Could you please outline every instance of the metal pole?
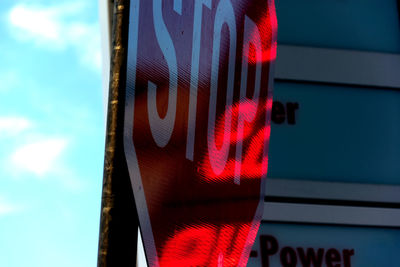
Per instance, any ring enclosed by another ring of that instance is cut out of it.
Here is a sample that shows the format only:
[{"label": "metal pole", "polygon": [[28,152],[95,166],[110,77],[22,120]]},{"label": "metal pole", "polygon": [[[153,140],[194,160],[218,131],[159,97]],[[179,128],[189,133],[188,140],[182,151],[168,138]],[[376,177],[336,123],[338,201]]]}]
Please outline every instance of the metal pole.
[{"label": "metal pole", "polygon": [[100,228],[98,256],[98,267],[119,266],[136,266],[137,248],[137,235],[138,221],[136,208],[132,191],[126,162],[123,147],[123,130],[125,98],[126,72],[128,30],[129,22],[129,0],[115,0],[114,5],[112,29],[112,50],[107,122],[103,185]]}]

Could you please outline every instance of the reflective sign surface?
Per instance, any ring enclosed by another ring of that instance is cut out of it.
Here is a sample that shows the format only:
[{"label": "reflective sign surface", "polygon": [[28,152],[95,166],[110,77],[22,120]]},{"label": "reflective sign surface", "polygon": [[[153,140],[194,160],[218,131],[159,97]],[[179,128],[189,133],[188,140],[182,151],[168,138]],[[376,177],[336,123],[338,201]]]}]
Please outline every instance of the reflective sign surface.
[{"label": "reflective sign surface", "polygon": [[127,86],[124,133],[124,146],[148,262],[150,266],[245,266],[258,229],[262,214],[264,181],[267,171],[270,118],[272,103],[272,88],[271,67],[276,55],[276,19],[273,1],[265,0],[202,0],[192,1],[132,0],[130,9]]}]

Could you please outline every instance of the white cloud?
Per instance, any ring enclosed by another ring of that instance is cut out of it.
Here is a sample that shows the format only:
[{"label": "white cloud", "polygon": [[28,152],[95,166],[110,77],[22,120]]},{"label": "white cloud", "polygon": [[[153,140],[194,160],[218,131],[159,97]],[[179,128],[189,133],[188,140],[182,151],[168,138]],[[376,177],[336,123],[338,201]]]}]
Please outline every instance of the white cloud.
[{"label": "white cloud", "polygon": [[78,16],[84,12],[85,5],[78,3],[72,3],[68,4],[60,4],[53,6],[42,6],[22,4],[18,4],[12,8],[9,14],[9,22],[12,27],[12,31],[19,40],[32,41],[38,45],[50,48],[57,49],[74,48],[80,57],[81,62],[99,71],[101,66],[100,34],[100,30],[97,23],[91,23],[85,22]]},{"label": "white cloud", "polygon": [[16,117],[11,116],[9,117],[0,117],[0,138],[5,137],[11,137],[15,136],[28,129],[32,127],[33,123],[29,120],[23,117]]},{"label": "white cloud", "polygon": [[16,205],[10,203],[6,201],[2,198],[0,198],[0,216],[5,215],[12,213],[14,213],[20,210],[20,207]]},{"label": "white cloud", "polygon": [[12,25],[22,31],[20,32],[28,35],[23,36],[22,34],[20,38],[33,38],[39,42],[46,41],[61,42],[61,24],[57,17],[58,10],[51,8],[39,8],[31,7],[23,5],[17,5],[10,11],[9,18]]},{"label": "white cloud", "polygon": [[39,177],[42,177],[52,171],[57,169],[57,162],[62,153],[65,149],[67,145],[67,140],[62,138],[54,138],[52,139],[48,139],[35,142],[24,145],[16,149],[14,153],[11,156],[11,161],[13,169],[17,172],[25,171],[26,172],[32,173]]},{"label": "white cloud", "polygon": [[[67,162],[65,153],[73,137],[63,137],[51,135],[41,132],[39,127],[27,118],[16,116],[0,116],[0,147],[3,147],[0,151],[0,172],[5,171],[12,177],[16,179],[25,178],[35,178],[43,180],[49,178],[53,181],[57,182],[67,189],[76,192],[81,192],[88,185],[85,181],[81,179],[79,175]],[[4,204],[0,209],[7,210]],[[1,196],[0,194],[0,205],[1,203]]]}]

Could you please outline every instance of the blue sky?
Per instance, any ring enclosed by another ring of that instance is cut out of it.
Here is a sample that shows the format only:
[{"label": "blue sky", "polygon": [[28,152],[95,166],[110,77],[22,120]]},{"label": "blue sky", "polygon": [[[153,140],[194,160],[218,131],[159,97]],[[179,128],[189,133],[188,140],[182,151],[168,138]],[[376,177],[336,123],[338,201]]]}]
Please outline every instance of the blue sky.
[{"label": "blue sky", "polygon": [[101,79],[100,30],[98,20],[98,0],[61,1],[37,0],[2,0],[0,7],[0,152],[0,265],[5,267],[96,266],[104,148],[104,104]]}]

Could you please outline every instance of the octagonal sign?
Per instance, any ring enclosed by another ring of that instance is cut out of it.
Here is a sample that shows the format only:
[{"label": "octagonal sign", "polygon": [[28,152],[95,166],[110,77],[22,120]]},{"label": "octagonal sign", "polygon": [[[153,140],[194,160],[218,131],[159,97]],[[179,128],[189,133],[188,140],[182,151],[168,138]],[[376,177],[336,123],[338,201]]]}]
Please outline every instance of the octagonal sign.
[{"label": "octagonal sign", "polygon": [[270,131],[270,114],[272,103],[272,67],[276,54],[276,18],[273,0],[130,0],[130,7],[124,136],[124,148],[139,218],[148,266],[245,266],[262,217],[265,177],[267,172],[268,146]]}]

